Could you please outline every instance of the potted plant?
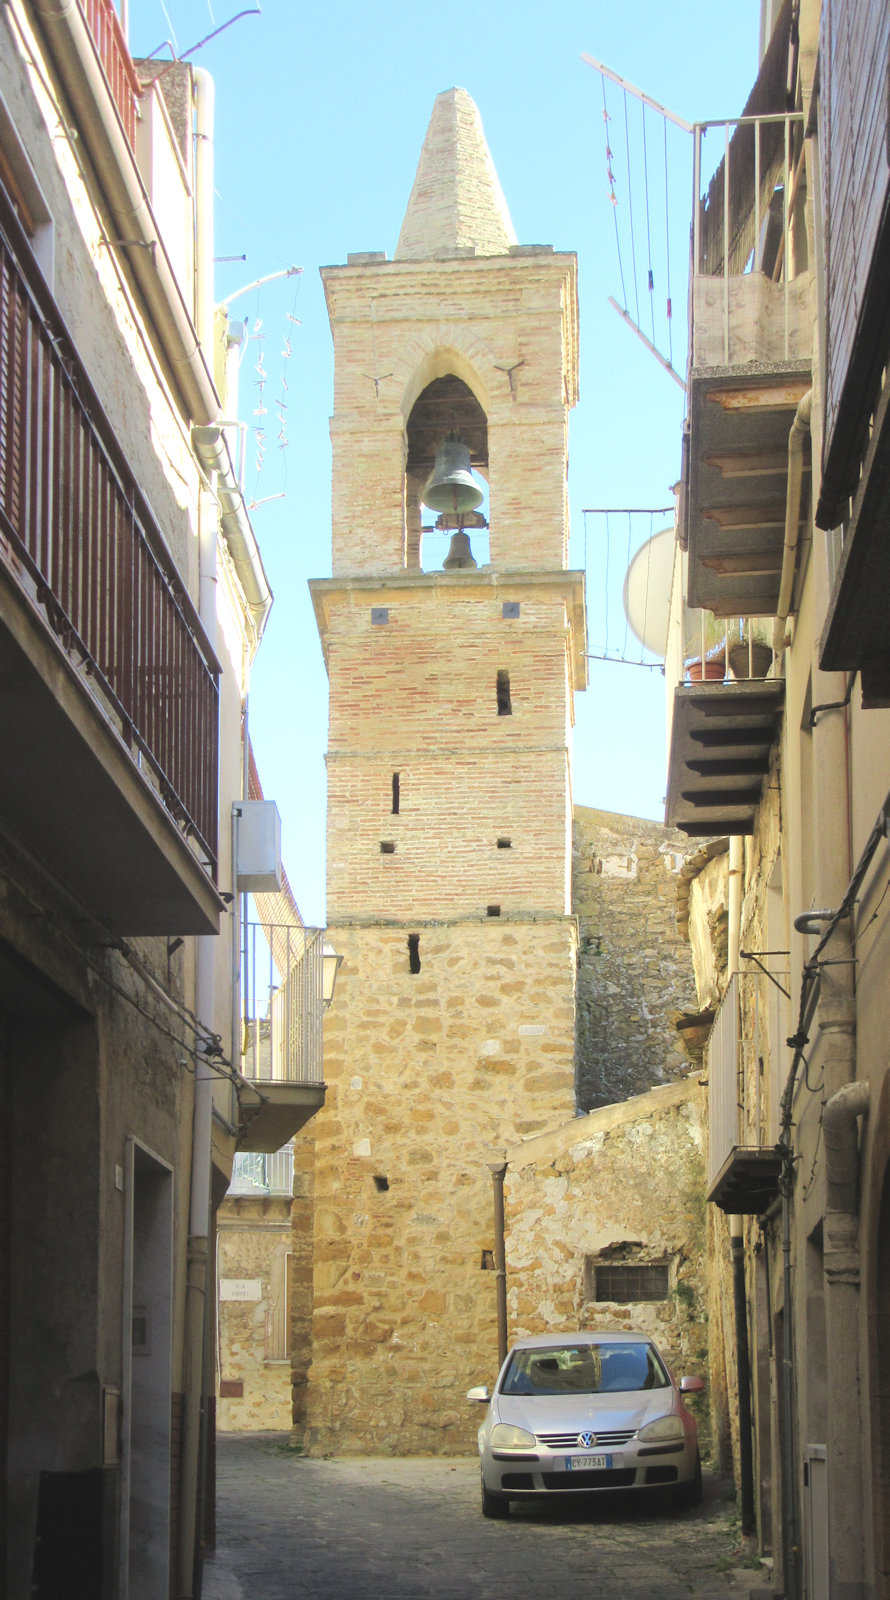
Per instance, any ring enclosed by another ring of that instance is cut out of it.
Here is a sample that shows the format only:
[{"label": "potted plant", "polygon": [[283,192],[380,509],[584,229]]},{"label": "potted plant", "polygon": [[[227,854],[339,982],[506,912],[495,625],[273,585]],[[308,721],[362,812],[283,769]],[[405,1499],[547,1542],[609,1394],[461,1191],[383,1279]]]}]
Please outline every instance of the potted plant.
[{"label": "potted plant", "polygon": [[689,613],[687,620],[692,625],[687,635],[687,648],[689,652],[685,661],[685,676],[690,682],[711,681],[722,681],[726,672],[726,619],[705,610]]},{"label": "potted plant", "polygon": [[771,621],[764,618],[747,617],[729,619],[727,631],[727,656],[734,678],[741,679],[766,677],[772,664],[773,654],[770,638]]}]

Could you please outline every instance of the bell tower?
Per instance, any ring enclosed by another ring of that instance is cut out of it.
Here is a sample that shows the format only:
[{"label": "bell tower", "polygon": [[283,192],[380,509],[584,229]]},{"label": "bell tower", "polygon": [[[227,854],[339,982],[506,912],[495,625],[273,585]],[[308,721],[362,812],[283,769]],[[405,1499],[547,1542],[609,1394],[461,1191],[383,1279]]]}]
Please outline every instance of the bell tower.
[{"label": "bell tower", "polygon": [[517,243],[475,106],[465,91],[453,88],[436,99],[394,259],[363,253],[322,271],[334,343],[333,577],[310,584],[330,683],[327,873],[329,935],[344,959],[325,1033],[326,1106],[313,1121],[301,1159],[307,1191],[294,1317],[308,1337],[295,1354],[295,1418],[310,1452],[466,1451],[478,1422],[463,1399],[468,1382],[492,1377],[498,1363],[491,1163],[514,1141],[565,1121],[574,1112],[574,993],[576,932],[570,904],[571,818],[570,734],[574,691],[586,685],[583,574],[568,571],[567,422],[577,395],[577,304],[575,255]]}]

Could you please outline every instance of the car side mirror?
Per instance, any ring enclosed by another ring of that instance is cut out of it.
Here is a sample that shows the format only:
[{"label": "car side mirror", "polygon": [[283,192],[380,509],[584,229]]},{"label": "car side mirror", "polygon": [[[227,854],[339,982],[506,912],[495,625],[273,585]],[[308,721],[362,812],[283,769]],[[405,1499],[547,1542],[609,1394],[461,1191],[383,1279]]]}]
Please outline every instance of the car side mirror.
[{"label": "car side mirror", "polygon": [[484,1385],[480,1385],[472,1388],[468,1391],[466,1397],[468,1401],[483,1403],[488,1403],[491,1397],[488,1387]]},{"label": "car side mirror", "polygon": [[681,1393],[692,1393],[702,1391],[706,1387],[705,1380],[698,1376],[685,1376],[681,1379],[680,1386]]}]

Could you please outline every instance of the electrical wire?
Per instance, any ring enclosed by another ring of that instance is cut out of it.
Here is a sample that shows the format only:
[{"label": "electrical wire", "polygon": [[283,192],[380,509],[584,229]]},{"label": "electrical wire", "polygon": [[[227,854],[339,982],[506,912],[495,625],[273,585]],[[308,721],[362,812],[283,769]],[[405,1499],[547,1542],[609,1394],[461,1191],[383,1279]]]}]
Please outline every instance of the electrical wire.
[{"label": "electrical wire", "polygon": [[641,101],[645,204],[646,218],[648,286],[652,343],[656,343],[654,301],[654,276],[652,263],[651,228],[649,193],[648,158],[646,132],[646,103]]},{"label": "electrical wire", "polygon": [[639,326],[640,318],[636,256],[630,154],[630,144],[627,93],[623,91],[626,146],[626,161],[628,196],[628,208],[631,248],[631,260],[637,325]]},{"label": "electrical wire", "polygon": [[620,234],[618,222],[618,201],[615,189],[615,181],[612,166],[613,155],[610,146],[608,126],[611,118],[607,108],[606,97],[605,78],[601,76],[603,104],[603,120],[605,136],[605,147],[607,174],[609,185],[609,196],[612,208],[619,273],[621,282],[622,296],[625,312],[628,310],[626,286],[621,249]]},{"label": "electrical wire", "polygon": [[665,235],[666,257],[666,282],[667,298],[666,303],[668,338],[668,360],[673,366],[672,329],[672,302],[670,268],[670,223],[667,134],[668,123],[666,116],[663,120],[663,137],[665,196]]}]

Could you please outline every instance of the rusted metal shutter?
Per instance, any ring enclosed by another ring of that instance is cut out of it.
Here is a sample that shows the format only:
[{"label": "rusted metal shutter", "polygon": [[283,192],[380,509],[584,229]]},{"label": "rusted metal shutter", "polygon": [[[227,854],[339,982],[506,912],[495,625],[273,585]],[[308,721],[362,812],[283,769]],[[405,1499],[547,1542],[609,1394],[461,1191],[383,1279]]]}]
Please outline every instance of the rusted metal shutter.
[{"label": "rusted metal shutter", "polygon": [[820,54],[822,81],[820,115],[826,294],[825,419],[822,486],[816,522],[826,528],[836,526],[856,485],[869,417],[876,401],[880,374],[890,352],[890,296],[886,293],[890,259],[890,8],[885,0],[824,0],[821,18]]}]

